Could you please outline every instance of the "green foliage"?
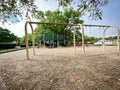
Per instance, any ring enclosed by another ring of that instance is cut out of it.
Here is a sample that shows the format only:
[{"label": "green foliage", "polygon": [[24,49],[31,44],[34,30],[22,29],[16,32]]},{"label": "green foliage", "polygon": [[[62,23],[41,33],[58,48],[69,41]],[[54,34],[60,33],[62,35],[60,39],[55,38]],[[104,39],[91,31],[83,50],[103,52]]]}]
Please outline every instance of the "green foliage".
[{"label": "green foliage", "polygon": [[82,36],[81,31],[80,33],[77,29],[76,34],[76,41],[78,42],[82,42]]},{"label": "green foliage", "polygon": [[94,41],[94,43],[99,41],[100,39],[101,38],[94,37],[93,43]]},{"label": "green foliage", "polygon": [[59,1],[59,5],[62,6],[66,7],[71,4],[71,2],[74,0],[57,0]]},{"label": "green foliage", "polygon": [[32,44],[32,34],[28,34],[28,40],[29,44]]},{"label": "green foliage", "polygon": [[[77,23],[82,24],[83,22],[84,21],[80,19],[81,15],[81,13],[77,11],[72,8],[68,9],[65,9],[64,12],[58,11],[60,10],[52,11],[48,11],[44,12],[40,11],[38,12],[38,16],[37,16],[39,20],[39,21],[43,22],[47,22],[62,23],[68,23],[79,24]],[[71,40],[69,39],[73,38],[73,32],[72,34],[73,28],[73,27],[68,26],[52,25],[38,25],[36,29],[35,30],[35,39],[38,43],[39,41],[39,37],[43,36],[44,35],[58,35],[56,34],[61,35],[62,35],[66,38],[64,39]],[[82,35],[81,34],[79,30],[81,28],[78,28],[76,32],[76,36],[77,38],[82,38],[78,35]],[[80,39],[76,39],[78,40]]]},{"label": "green foliage", "polygon": [[25,44],[25,39],[26,38],[23,37],[19,38],[20,43],[19,41],[20,44]]},{"label": "green foliage", "polygon": [[[19,37],[20,44],[25,44],[25,36],[24,36],[20,38]],[[32,44],[32,34],[28,34],[28,40],[29,44]]]},{"label": "green foliage", "polygon": [[[0,0],[0,16],[1,16],[0,20],[3,22],[9,22],[11,18],[11,15],[13,15],[12,18],[13,16],[19,18],[23,19],[21,18],[27,18],[29,20],[32,18],[37,18],[36,15],[37,11],[38,12],[37,8],[38,10],[38,6],[35,5],[35,1],[37,0]],[[67,7],[68,8],[76,5],[77,7],[78,10],[83,12],[80,13],[85,14],[88,12],[90,17],[93,17],[91,18],[96,20],[98,19],[102,19],[102,10],[100,9],[102,6],[106,6],[108,4],[108,0],[55,0],[58,2],[59,6],[63,6],[63,8]],[[39,17],[39,18],[41,17],[41,19],[43,15]],[[47,0],[43,0],[45,1]],[[74,3],[75,5],[73,5]]]},{"label": "green foliage", "polygon": [[4,43],[16,41],[17,40],[17,36],[16,36],[7,29],[4,29],[0,27],[0,42],[4,42]]},{"label": "green foliage", "polygon": [[10,22],[11,16],[12,15],[14,15],[14,17],[21,18],[21,20],[24,16],[25,17],[28,19],[35,17],[37,15],[35,15],[37,11],[37,8],[34,2],[36,0],[0,0],[0,16],[3,16],[0,18],[2,22]]},{"label": "green foliage", "polygon": [[68,7],[66,6],[71,7],[73,6],[71,5],[75,6],[73,4],[77,5],[77,9],[83,13],[81,14],[84,14],[89,13],[89,17],[93,20],[97,20],[100,19],[101,21],[102,17],[102,13],[103,13],[101,9],[101,7],[106,6],[108,4],[108,0],[58,0],[60,5],[64,7]]},{"label": "green foliage", "polygon": [[91,37],[85,36],[85,42],[88,43],[86,42],[93,43],[97,42],[101,39],[100,38],[96,37]]},{"label": "green foliage", "polygon": [[105,40],[113,40],[117,39],[117,36],[109,36],[111,37],[106,37]]}]

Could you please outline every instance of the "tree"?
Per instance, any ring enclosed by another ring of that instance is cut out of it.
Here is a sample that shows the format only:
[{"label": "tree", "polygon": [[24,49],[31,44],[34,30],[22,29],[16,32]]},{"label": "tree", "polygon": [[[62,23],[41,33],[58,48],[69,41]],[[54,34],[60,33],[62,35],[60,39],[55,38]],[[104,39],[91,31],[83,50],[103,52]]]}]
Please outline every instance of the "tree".
[{"label": "tree", "polygon": [[[28,39],[29,45],[32,45],[32,34],[28,34]],[[24,36],[20,38],[19,37],[20,44],[25,44],[25,36]]]},{"label": "tree", "polygon": [[117,40],[117,36],[108,36],[110,37],[106,37],[105,40]]},{"label": "tree", "polygon": [[0,27],[0,42],[4,42],[4,43],[8,42],[12,42],[17,40],[17,36],[16,36],[7,29],[4,29]]},{"label": "tree", "polygon": [[[38,10],[37,11],[37,6],[35,4],[35,0],[0,0],[0,20],[3,22],[10,22],[11,18],[14,17],[23,19],[21,18],[25,17],[30,20],[32,18],[36,18],[36,14]],[[55,1],[59,2],[59,6],[68,7],[66,6],[71,7],[72,7],[73,2],[76,6],[77,4],[77,9],[83,13],[86,14],[84,13],[88,12],[90,13],[90,17],[92,17],[92,19],[102,19],[102,12],[100,8],[100,7],[104,6],[108,4],[108,0],[57,0]]]},{"label": "tree", "polygon": [[[44,12],[40,11],[38,13],[38,17],[41,22],[47,22],[62,23],[68,23],[79,24],[77,23],[81,24],[80,23],[82,24],[83,22],[84,21],[80,19],[81,15],[81,13],[76,10],[75,10],[72,8],[68,9],[64,9],[66,10],[63,12],[58,11],[60,10],[52,11],[48,11]],[[72,34],[73,28],[73,27],[68,26],[52,25],[38,25],[36,29],[35,30],[35,38],[38,42],[39,40],[39,38],[44,36],[42,35],[63,35],[65,39],[66,38],[67,40],[71,40],[69,39],[73,38],[73,32]],[[79,37],[80,32],[78,28],[77,30],[76,33],[77,31],[76,37]]]},{"label": "tree", "polygon": [[89,13],[89,18],[90,16],[93,20],[97,20],[100,19],[101,21],[102,17],[102,12],[101,7],[104,6],[105,6],[109,3],[108,0],[59,0],[59,4],[62,6],[69,6],[69,7],[74,4],[78,6],[77,7],[78,11],[82,12],[84,14]]},{"label": "tree", "polygon": [[19,40],[19,44],[25,44],[25,37],[20,37]]},{"label": "tree", "polygon": [[85,36],[85,42],[88,43],[92,44],[99,41],[100,39],[101,38],[91,36],[89,37],[90,36]]},{"label": "tree", "polygon": [[9,22],[12,17],[21,18],[22,19],[24,17],[28,18],[26,19],[34,18],[37,8],[35,4],[35,0],[0,0],[0,15],[1,17],[0,18],[2,22]]}]

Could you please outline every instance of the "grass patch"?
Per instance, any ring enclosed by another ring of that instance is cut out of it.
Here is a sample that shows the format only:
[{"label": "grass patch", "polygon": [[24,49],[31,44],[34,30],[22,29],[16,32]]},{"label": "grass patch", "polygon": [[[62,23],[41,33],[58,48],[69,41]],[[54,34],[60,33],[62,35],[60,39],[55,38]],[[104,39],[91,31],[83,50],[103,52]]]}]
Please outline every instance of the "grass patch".
[{"label": "grass patch", "polygon": [[12,52],[13,51],[22,50],[22,48],[14,48],[12,49],[4,49],[0,50],[0,54],[3,53]]},{"label": "grass patch", "polygon": [[117,46],[117,44],[105,44],[105,46]]}]

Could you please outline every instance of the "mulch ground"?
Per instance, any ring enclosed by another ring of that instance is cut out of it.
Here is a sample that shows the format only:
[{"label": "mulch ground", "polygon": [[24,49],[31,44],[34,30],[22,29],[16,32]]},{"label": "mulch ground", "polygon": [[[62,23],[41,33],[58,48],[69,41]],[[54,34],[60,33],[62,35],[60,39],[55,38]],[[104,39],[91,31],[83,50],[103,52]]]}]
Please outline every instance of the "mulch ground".
[{"label": "mulch ground", "polygon": [[104,51],[99,47],[87,47],[86,50],[86,54],[84,55],[80,46],[75,49],[77,50],[75,55],[74,48],[72,47],[68,47],[70,48],[56,48],[52,49],[48,48],[42,48],[36,49],[36,56],[32,56],[32,49],[28,50],[30,51],[30,60],[26,60],[26,56],[25,50],[16,51],[3,54],[0,54],[0,90],[120,90],[120,55],[117,51],[116,47],[109,47]]}]

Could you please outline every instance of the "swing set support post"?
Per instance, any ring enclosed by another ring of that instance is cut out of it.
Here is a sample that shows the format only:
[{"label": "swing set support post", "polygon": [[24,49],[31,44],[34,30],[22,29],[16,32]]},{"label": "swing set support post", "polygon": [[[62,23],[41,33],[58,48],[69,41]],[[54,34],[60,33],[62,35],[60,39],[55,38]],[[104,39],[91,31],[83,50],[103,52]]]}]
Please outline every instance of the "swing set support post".
[{"label": "swing set support post", "polygon": [[81,25],[82,31],[82,46],[84,54],[85,54],[85,44],[84,31],[84,27],[85,26]]},{"label": "swing set support post", "polygon": [[35,44],[34,35],[34,31],[32,26],[29,22],[32,32],[32,41],[33,53],[34,57],[35,55]]},{"label": "swing set support post", "polygon": [[52,46],[54,49],[54,34],[53,37],[53,46]]},{"label": "swing set support post", "polygon": [[43,39],[44,47],[45,49],[45,34],[43,34]]},{"label": "swing set support post", "polygon": [[118,30],[120,30],[117,26],[116,28],[117,32],[117,38],[118,50],[119,54],[120,52],[120,31]]},{"label": "swing set support post", "polygon": [[27,23],[29,22],[26,22],[25,25],[25,38],[26,48],[26,52],[27,60],[29,60],[29,53],[28,48],[29,48],[28,44],[28,40],[27,27]]},{"label": "swing set support post", "polygon": [[[116,26],[110,26],[116,29],[117,33],[117,40],[118,52],[120,52],[120,32],[118,27]],[[103,34],[103,50],[105,50],[105,33],[108,28],[109,28],[111,27],[106,27],[105,29],[104,27]]]},{"label": "swing set support post", "polygon": [[74,43],[75,55],[76,53],[76,37],[75,39],[76,30],[74,26],[73,38],[74,39]]},{"label": "swing set support post", "polygon": [[57,33],[57,46],[59,49],[60,44],[59,39],[59,37]]},{"label": "swing set support post", "polygon": [[102,42],[103,46],[103,50],[105,50],[105,34],[106,30],[110,27],[107,27],[103,29],[103,44]]}]

